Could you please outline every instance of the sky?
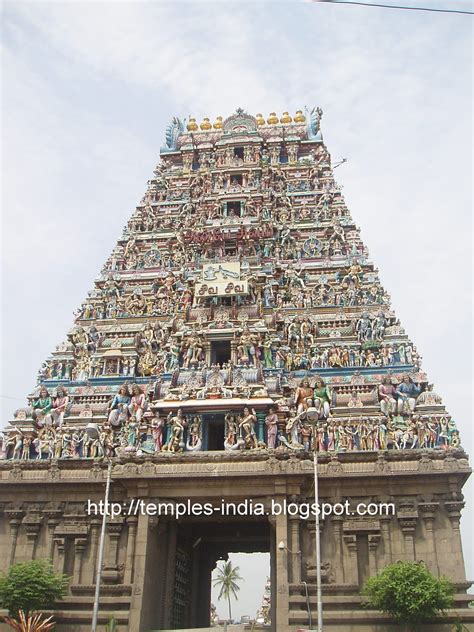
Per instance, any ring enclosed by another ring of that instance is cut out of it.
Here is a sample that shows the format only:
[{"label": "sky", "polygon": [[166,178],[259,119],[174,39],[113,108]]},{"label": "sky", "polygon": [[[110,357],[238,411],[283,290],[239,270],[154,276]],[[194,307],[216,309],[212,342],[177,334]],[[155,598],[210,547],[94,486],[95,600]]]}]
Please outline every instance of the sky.
[{"label": "sky", "polygon": [[[472,175],[472,51],[472,19],[468,16],[301,2],[21,2],[2,2],[2,102],[1,107],[2,175],[2,357],[1,386],[2,426],[21,405],[36,382],[37,369],[73,325],[73,312],[80,306],[143,192],[158,160],[166,126],[172,117],[227,117],[239,106],[253,114],[290,111],[318,105],[323,109],[322,132],[334,161],[346,156],[347,162],[334,172],[398,315],[423,358],[423,366],[459,426],[464,447],[473,453],[474,435],[470,423],[472,404]],[[474,514],[474,478],[465,488],[466,504],[462,521],[468,577],[474,579]],[[268,570],[255,562],[250,584],[259,604]],[[420,0],[425,5],[473,10],[473,2]],[[241,598],[234,614],[253,614],[256,608],[250,598]]]}]

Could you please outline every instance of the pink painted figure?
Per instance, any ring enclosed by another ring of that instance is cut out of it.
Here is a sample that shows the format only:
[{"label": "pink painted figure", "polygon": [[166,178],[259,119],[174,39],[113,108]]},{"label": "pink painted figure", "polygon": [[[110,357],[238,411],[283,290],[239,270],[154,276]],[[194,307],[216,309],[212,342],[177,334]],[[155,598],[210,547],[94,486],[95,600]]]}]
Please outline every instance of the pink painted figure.
[{"label": "pink painted figure", "polygon": [[135,418],[138,423],[140,423],[142,419],[145,408],[146,398],[145,400],[145,395],[139,386],[135,384],[131,387],[132,395],[130,403],[128,407],[129,412],[131,416]]},{"label": "pink painted figure", "polygon": [[276,448],[277,435],[278,429],[278,417],[276,413],[274,408],[270,408],[267,416],[265,422],[267,429],[267,447],[271,449]]}]

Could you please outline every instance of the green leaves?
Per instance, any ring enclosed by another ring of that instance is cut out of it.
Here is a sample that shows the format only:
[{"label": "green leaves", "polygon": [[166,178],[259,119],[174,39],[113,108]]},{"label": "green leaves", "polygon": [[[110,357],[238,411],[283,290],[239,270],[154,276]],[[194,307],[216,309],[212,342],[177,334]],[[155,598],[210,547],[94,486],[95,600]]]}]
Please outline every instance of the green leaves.
[{"label": "green leaves", "polygon": [[218,568],[218,576],[213,580],[214,586],[220,586],[220,591],[218,597],[219,601],[223,598],[227,600],[229,605],[229,617],[231,620],[231,607],[230,600],[231,596],[238,600],[237,593],[240,589],[238,582],[242,580],[238,573],[240,567],[233,567],[231,561],[227,561],[221,568]]},{"label": "green leaves", "polygon": [[69,578],[62,574],[56,573],[48,560],[34,560],[29,562],[19,563],[11,567],[6,574],[0,576],[0,603],[2,607],[8,610],[11,615],[17,617],[20,609],[27,613],[31,612],[54,608],[55,602],[63,597],[67,589]]},{"label": "green leaves", "polygon": [[369,605],[388,614],[398,622],[412,629],[416,629],[417,624],[429,621],[443,613],[452,605],[454,588],[451,582],[445,578],[436,579],[422,562],[412,562],[402,561],[388,566],[377,575],[369,579],[364,587],[363,594],[367,596]]}]

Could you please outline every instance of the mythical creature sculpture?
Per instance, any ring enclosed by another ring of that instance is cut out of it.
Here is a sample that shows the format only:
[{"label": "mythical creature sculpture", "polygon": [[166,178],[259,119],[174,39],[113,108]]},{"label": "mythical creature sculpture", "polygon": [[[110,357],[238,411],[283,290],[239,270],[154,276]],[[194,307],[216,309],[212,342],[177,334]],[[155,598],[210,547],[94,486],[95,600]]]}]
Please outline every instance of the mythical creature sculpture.
[{"label": "mythical creature sculpture", "polygon": [[320,130],[320,123],[323,113],[322,109],[318,107],[314,107],[309,111],[306,108],[307,116],[307,128],[308,138],[311,140],[322,140],[322,136]]},{"label": "mythical creature sculpture", "polygon": [[177,150],[177,142],[179,137],[184,131],[184,125],[182,121],[177,117],[173,117],[171,122],[166,129],[165,138],[165,145],[161,149],[161,153],[168,153]]}]

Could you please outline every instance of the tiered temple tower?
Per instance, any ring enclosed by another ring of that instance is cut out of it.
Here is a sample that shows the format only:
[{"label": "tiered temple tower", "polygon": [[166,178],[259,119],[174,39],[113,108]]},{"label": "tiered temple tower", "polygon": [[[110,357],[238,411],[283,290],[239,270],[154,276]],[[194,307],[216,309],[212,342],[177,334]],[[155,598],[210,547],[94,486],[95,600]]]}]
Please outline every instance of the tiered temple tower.
[{"label": "tiered temple tower", "polygon": [[[167,129],[161,159],[142,199],[76,316],[75,325],[43,366],[26,408],[18,410],[5,431],[0,469],[2,488],[0,539],[2,566],[36,557],[48,557],[72,578],[70,593],[58,610],[59,630],[89,630],[100,519],[86,514],[87,500],[98,502],[103,496],[107,460],[113,459],[112,500],[123,504],[126,510],[108,521],[100,620],[114,613],[122,629],[135,632],[209,625],[210,575],[217,561],[233,551],[269,551],[271,560],[271,614],[273,629],[284,632],[308,625],[307,583],[313,622],[316,616],[314,519],[304,517],[303,507],[313,499],[312,449],[318,449],[321,500],[334,503],[349,500],[351,512],[322,520],[322,568],[326,630],[391,630],[384,615],[362,608],[360,590],[366,578],[397,559],[424,560],[434,573],[448,575],[456,584],[457,594],[450,620],[471,621],[459,528],[463,500],[461,488],[471,472],[454,423],[420,367],[421,358],[394,313],[341,193],[320,130],[321,110],[253,117],[239,109],[226,120],[181,123],[176,117]],[[233,516],[157,516],[134,512],[133,498],[154,502],[240,502],[250,497],[270,511],[272,502],[293,502],[303,510],[295,515]],[[393,503],[395,513],[356,514],[358,503]]]}]

